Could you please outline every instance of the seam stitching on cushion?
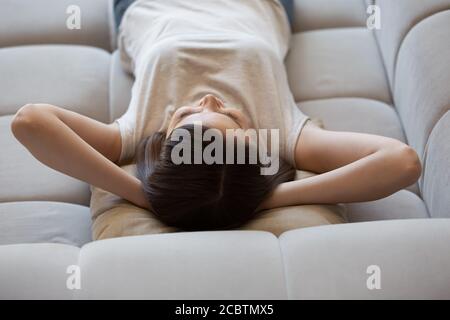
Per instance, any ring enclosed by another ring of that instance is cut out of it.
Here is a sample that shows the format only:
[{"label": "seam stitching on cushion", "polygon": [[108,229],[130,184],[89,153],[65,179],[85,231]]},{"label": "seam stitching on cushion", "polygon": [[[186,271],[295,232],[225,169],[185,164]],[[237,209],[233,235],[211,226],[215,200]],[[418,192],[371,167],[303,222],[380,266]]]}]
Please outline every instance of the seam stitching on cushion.
[{"label": "seam stitching on cushion", "polygon": [[114,63],[113,54],[110,54],[109,74],[108,85],[108,103],[107,101],[108,107],[108,123],[110,123],[115,119],[112,119],[113,110],[112,109],[112,102],[113,100],[112,95],[114,90],[113,85],[113,65]]},{"label": "seam stitching on cushion", "polygon": [[309,102],[312,101],[330,100],[333,99],[363,99],[378,102],[386,105],[391,107],[391,108],[395,109],[393,103],[384,101],[379,99],[372,98],[359,96],[346,96],[341,96],[324,97],[318,98],[310,98],[302,100],[296,99],[295,100],[296,104]]},{"label": "seam stitching on cushion", "polygon": [[395,110],[395,104],[393,90],[393,85],[392,87],[390,86],[389,77],[388,75],[386,63],[382,53],[381,47],[377,36],[376,35],[374,31],[372,31],[372,35],[374,38],[379,56],[383,67],[383,72],[385,79],[385,80],[388,85],[390,97],[390,99]]},{"label": "seam stitching on cushion", "polygon": [[[82,273],[81,268],[79,264],[81,252],[82,250],[83,245],[82,247],[79,247],[79,249],[76,261],[75,260],[75,265],[79,267],[80,269],[80,275],[81,289],[83,285],[83,281],[82,277],[83,271]],[[72,291],[71,298],[71,300],[79,300],[77,299],[78,295],[77,292],[80,290],[76,289],[71,290],[67,288],[67,290],[68,290]]]},{"label": "seam stitching on cushion", "polygon": [[286,267],[286,261],[284,258],[283,250],[281,245],[281,241],[278,236],[276,239],[278,244],[282,266],[282,271],[284,283],[284,286],[286,294],[287,300],[291,300],[291,297],[288,285],[288,277]]},{"label": "seam stitching on cushion", "polygon": [[117,28],[116,23],[114,17],[114,7],[113,0],[108,0],[108,21],[109,35],[110,37],[109,42],[110,48],[110,52],[114,52],[115,48],[116,50],[117,43],[116,39],[117,35]]},{"label": "seam stitching on cushion", "polygon": [[431,211],[424,197],[423,190],[425,181],[427,157],[428,157],[428,151],[430,140],[430,138],[441,120],[445,117],[446,114],[450,112],[450,105],[445,108],[445,110],[443,113],[434,124],[430,132],[427,137],[422,157],[422,161],[423,171],[421,178],[420,176],[419,185],[419,189],[421,197],[423,200],[427,210],[427,212],[430,218],[432,217],[431,215]]}]

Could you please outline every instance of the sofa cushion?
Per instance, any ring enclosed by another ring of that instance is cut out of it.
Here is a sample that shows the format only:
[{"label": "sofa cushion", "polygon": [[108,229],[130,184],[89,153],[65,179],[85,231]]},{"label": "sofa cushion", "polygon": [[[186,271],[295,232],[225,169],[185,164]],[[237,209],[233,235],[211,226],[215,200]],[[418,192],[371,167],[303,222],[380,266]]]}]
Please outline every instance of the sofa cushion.
[{"label": "sofa cushion", "polygon": [[403,41],[412,28],[423,19],[440,11],[450,9],[450,0],[434,0],[430,1],[416,0],[376,0],[375,3],[381,9],[381,28],[375,31],[375,33],[380,45],[381,52],[383,56],[389,81],[393,86],[394,82],[394,75],[398,53]]},{"label": "sofa cushion", "polygon": [[430,133],[437,122],[450,108],[450,92],[449,88],[450,78],[450,9],[431,16],[417,24],[407,35],[399,52],[396,72],[394,96],[397,109],[401,117],[409,143],[416,149],[420,156],[423,156],[424,149]]},{"label": "sofa cushion", "polygon": [[45,242],[66,244],[80,247],[86,243],[91,241],[91,221],[89,208],[84,206],[54,202],[42,202],[27,201],[21,202],[0,203],[0,245],[20,243],[45,243]]},{"label": "sofa cushion", "polygon": [[437,124],[433,130],[428,141],[424,165],[424,170],[421,181],[423,197],[427,204],[431,217],[443,217],[450,218],[450,130],[450,111],[448,111]]},{"label": "sofa cushion", "polygon": [[291,48],[285,60],[288,74],[290,87],[297,101],[342,97],[358,97],[379,100],[387,103],[391,103],[390,91],[384,73],[382,60],[378,53],[377,44],[372,32],[364,28],[351,28],[347,29],[330,29],[311,31],[294,34],[291,41]]},{"label": "sofa cushion", "polygon": [[0,115],[13,114],[22,106],[27,103],[48,103],[63,107],[83,114],[101,121],[109,121],[108,103],[110,56],[106,51],[100,49],[80,46],[50,45],[42,45],[38,46],[26,46],[0,49],[0,86],[3,92],[9,93],[0,96]]},{"label": "sofa cushion", "polygon": [[325,129],[336,131],[348,131],[372,134],[380,135],[397,139],[405,143],[405,139],[400,121],[394,108],[384,103],[374,100],[358,98],[335,98],[333,99],[322,99],[302,102],[298,103],[298,107],[306,114],[312,118],[316,118],[321,120]]},{"label": "sofa cushion", "polygon": [[294,0],[294,32],[318,29],[346,27],[360,27],[365,25],[366,19],[366,9],[362,0]]},{"label": "sofa cushion", "polygon": [[74,291],[68,289],[66,285],[68,277],[71,276],[67,272],[69,266],[73,265],[77,265],[80,249],[76,247],[62,244],[17,244],[13,245],[6,245],[0,246],[0,281],[1,285],[0,292],[0,299],[72,299]]},{"label": "sofa cushion", "polygon": [[[295,230],[284,233],[279,239],[282,252],[289,299],[450,299],[450,256],[448,248],[450,241],[450,219],[414,219],[353,223]],[[381,286],[378,290],[368,285],[372,285],[378,274]]]},{"label": "sofa cushion", "polygon": [[85,183],[58,172],[42,164],[31,155],[14,137],[10,129],[11,121],[14,116],[0,116],[0,148],[1,152],[0,161],[0,202],[9,202],[25,200],[40,200],[57,201],[82,204],[87,206],[90,197],[89,186]]},{"label": "sofa cushion", "polygon": [[[91,186],[92,195],[90,206],[93,220],[92,231],[95,240],[117,237],[137,235],[176,232],[181,231],[176,228],[167,226],[158,220],[154,213],[136,206],[114,195],[99,188]],[[250,221],[238,228],[240,230],[252,230],[267,231],[272,233],[277,236],[286,231],[299,228],[328,224],[346,223],[345,210],[344,206],[334,205],[305,205],[299,206],[287,207],[264,211],[260,213]],[[312,174],[298,170],[296,179],[302,179]],[[122,168],[131,174],[135,174],[135,165],[129,165]]]},{"label": "sofa cushion", "polygon": [[415,194],[406,190],[402,190],[380,200],[367,202],[353,203],[346,204],[347,212],[347,217],[350,222],[358,222],[384,220],[401,219],[406,219],[429,218],[428,212],[424,202]]},{"label": "sofa cushion", "polygon": [[121,64],[119,51],[116,50],[112,55],[111,60],[110,88],[109,92],[110,110],[110,120],[111,122],[120,117],[127,109],[129,105],[131,98],[131,92],[134,81],[134,77],[130,74],[124,71]]},{"label": "sofa cushion", "polygon": [[[109,50],[115,47],[115,33],[113,15],[112,0],[39,0],[38,4],[30,5],[30,0],[2,0],[0,14],[0,28],[2,36],[0,38],[0,47],[47,43],[70,44],[77,44],[94,46]],[[66,22],[73,11],[68,12],[69,7],[76,5],[80,10],[80,29],[71,29],[67,28]]]},{"label": "sofa cushion", "polygon": [[82,271],[82,290],[76,290],[75,295],[77,299],[235,299],[287,299],[283,272],[283,266],[277,238],[267,232],[245,231],[207,231],[203,232],[185,232],[95,241],[84,246],[80,254],[79,265]]}]

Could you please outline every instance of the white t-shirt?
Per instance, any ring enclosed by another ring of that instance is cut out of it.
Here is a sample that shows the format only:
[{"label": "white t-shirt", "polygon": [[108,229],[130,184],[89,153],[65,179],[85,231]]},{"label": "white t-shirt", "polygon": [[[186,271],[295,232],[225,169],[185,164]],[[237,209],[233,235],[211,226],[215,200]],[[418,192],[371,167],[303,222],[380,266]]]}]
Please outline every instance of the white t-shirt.
[{"label": "white t-shirt", "polygon": [[212,93],[224,100],[227,105],[241,109],[250,119],[254,129],[279,129],[280,143],[279,150],[282,157],[294,166],[294,150],[298,137],[308,118],[298,108],[290,90],[283,60],[288,50],[291,35],[288,19],[283,7],[278,0],[138,0],[126,11],[120,28],[119,43],[122,65],[135,76],[130,105],[125,114],[116,120],[119,125],[122,140],[121,163],[132,160],[140,140],[165,127],[168,119],[176,108],[186,105],[195,105],[206,93]]}]

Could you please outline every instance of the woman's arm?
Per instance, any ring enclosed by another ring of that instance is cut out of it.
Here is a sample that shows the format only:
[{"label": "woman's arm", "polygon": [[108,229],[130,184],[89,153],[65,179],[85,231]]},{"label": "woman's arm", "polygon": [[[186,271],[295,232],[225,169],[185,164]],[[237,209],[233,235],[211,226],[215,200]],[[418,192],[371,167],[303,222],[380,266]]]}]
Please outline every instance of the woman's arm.
[{"label": "woman's arm", "polygon": [[148,207],[140,182],[136,177],[130,175],[115,164],[120,155],[121,141],[119,130],[116,124],[105,124],[71,111],[47,104],[29,104],[24,106],[18,111],[11,124],[11,128],[14,135],[33,155],[38,160],[48,166],[63,173],[113,193],[142,207]]},{"label": "woman's arm", "polygon": [[375,135],[345,132],[337,132],[324,130],[312,124],[308,123],[303,130],[296,147],[295,154],[297,169],[318,173],[318,175],[296,181],[280,184],[262,205],[263,209],[292,205],[309,204],[325,204],[370,201],[385,197],[416,182],[421,173],[421,164],[416,152],[408,146],[397,140]]}]

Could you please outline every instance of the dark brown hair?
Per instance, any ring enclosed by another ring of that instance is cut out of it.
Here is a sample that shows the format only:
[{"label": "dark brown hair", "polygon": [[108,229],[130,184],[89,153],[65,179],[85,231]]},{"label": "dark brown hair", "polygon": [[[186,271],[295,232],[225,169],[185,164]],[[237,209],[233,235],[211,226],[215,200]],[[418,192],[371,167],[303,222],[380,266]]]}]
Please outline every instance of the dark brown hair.
[{"label": "dark brown hair", "polygon": [[[260,170],[263,166],[258,159],[257,164],[249,164],[247,160],[244,164],[227,164],[207,164],[203,162],[199,164],[176,164],[172,161],[171,154],[174,147],[182,141],[172,141],[171,137],[177,130],[182,129],[189,131],[192,146],[198,138],[194,133],[194,125],[186,125],[174,130],[167,139],[165,132],[157,132],[144,139],[139,145],[137,155],[137,170],[138,178],[142,181],[144,190],[153,212],[165,224],[187,231],[229,229],[243,224],[255,216],[258,207],[277,185],[283,182],[293,180],[296,171],[281,158],[278,172],[273,175],[262,175]],[[250,151],[250,146],[245,143],[246,158]],[[210,143],[201,140],[202,150]],[[202,126],[202,133],[209,128]],[[238,147],[234,143],[235,155]],[[224,160],[227,154],[224,147]],[[193,147],[191,154],[193,158]]]}]

